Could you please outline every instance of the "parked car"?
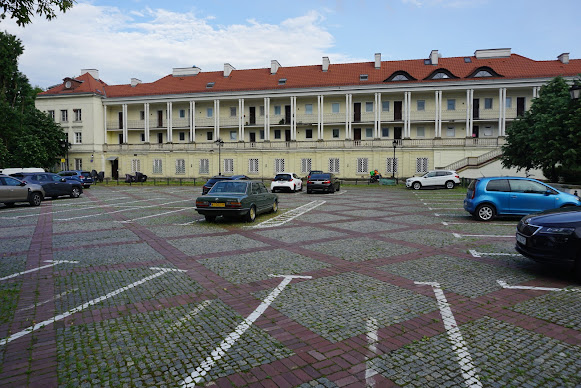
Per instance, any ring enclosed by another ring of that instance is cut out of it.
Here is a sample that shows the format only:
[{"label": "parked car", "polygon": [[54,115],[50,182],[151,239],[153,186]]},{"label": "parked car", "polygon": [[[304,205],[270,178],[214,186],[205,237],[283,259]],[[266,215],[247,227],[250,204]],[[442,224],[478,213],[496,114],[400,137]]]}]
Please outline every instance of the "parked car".
[{"label": "parked car", "polygon": [[42,173],[22,173],[10,174],[12,176],[29,183],[37,184],[43,187],[45,193],[45,197],[51,197],[55,198],[61,196],[69,196],[72,198],[77,198],[82,194],[83,190],[81,183],[74,180],[67,180],[63,177],[57,174],[44,172]]},{"label": "parked car", "polygon": [[413,177],[406,179],[406,188],[412,188],[418,190],[424,187],[444,187],[448,189],[452,189],[461,182],[458,173],[452,170],[435,170],[431,171],[420,177]]},{"label": "parked car", "polygon": [[313,170],[309,171],[309,172],[307,176],[307,180],[312,176],[310,175],[317,174],[321,174],[325,172],[321,170]]},{"label": "parked car", "polygon": [[94,181],[89,171],[75,170],[71,170],[67,171],[62,171],[57,174],[61,176],[67,180],[71,180],[80,182],[84,188],[90,188]]},{"label": "parked car", "polygon": [[210,191],[205,195],[200,196],[196,200],[196,211],[205,216],[206,221],[213,222],[218,216],[231,217],[243,217],[249,222],[253,222],[258,214],[268,212],[278,212],[278,195],[270,193],[261,181],[257,181],[239,180],[235,181],[229,180],[223,180],[215,183]]},{"label": "parked car", "polygon": [[311,175],[307,182],[307,194],[310,194],[315,191],[320,191],[332,193],[340,190],[340,181],[334,174],[330,173],[318,173]]},{"label": "parked car", "polygon": [[567,207],[529,215],[522,218],[517,226],[516,241],[516,250],[523,255],[538,262],[568,267],[573,270],[577,279],[581,280],[581,208],[575,207]]},{"label": "parked car", "polygon": [[464,209],[480,221],[489,221],[500,215],[525,215],[546,210],[570,206],[581,206],[581,201],[576,196],[562,192],[546,184],[532,178],[512,177],[489,177],[474,179],[468,187],[466,196],[464,200]]},{"label": "parked car", "polygon": [[32,206],[39,206],[44,198],[45,192],[41,185],[33,184],[29,184],[16,178],[4,175],[0,175],[0,202],[9,207],[14,206],[15,203],[22,202],[27,202]]},{"label": "parked car", "polygon": [[301,179],[294,173],[290,172],[288,173],[280,173],[276,175],[272,181],[270,186],[271,192],[275,192],[275,191],[283,189],[288,190],[292,192],[298,191],[302,191],[303,187],[303,183]]},{"label": "parked car", "polygon": [[208,192],[213,186],[216,182],[224,180],[249,180],[250,178],[244,175],[240,175],[228,176],[219,175],[211,178],[203,185],[202,190],[202,195],[207,194]]}]

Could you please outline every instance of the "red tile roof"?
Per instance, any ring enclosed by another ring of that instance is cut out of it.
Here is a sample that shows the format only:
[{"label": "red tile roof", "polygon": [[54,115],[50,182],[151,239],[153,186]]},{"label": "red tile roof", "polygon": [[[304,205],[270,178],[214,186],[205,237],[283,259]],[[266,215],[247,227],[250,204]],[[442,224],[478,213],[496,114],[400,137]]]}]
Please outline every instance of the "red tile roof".
[{"label": "red tile roof", "polygon": [[[122,97],[182,94],[212,92],[230,92],[250,90],[280,90],[300,88],[368,85],[388,84],[384,81],[396,71],[405,71],[418,80],[412,81],[389,82],[389,84],[412,84],[427,82],[447,82],[451,79],[425,80],[436,68],[446,69],[461,80],[482,80],[482,78],[467,78],[478,68],[489,67],[505,79],[548,78],[558,76],[575,76],[581,73],[581,60],[570,60],[568,64],[563,64],[559,60],[545,61],[537,61],[512,53],[509,57],[478,59],[474,56],[468,57],[471,61],[467,63],[464,57],[438,58],[438,66],[425,64],[424,59],[395,61],[381,61],[381,69],[375,69],[374,62],[331,64],[327,72],[323,72],[321,65],[286,67],[280,67],[276,74],[270,74],[270,68],[239,70],[233,70],[229,77],[224,77],[222,71],[204,72],[190,76],[178,76],[168,75],[154,82],[139,84],[133,87],[129,84],[117,85],[108,85],[86,73],[76,78],[82,84],[69,91],[62,84],[54,87],[40,95],[56,95],[91,92],[111,97]],[[368,81],[360,81],[360,74],[368,74]],[[278,81],[283,78],[287,79],[285,85],[279,85]],[[213,88],[206,87],[209,82],[214,82]]]}]

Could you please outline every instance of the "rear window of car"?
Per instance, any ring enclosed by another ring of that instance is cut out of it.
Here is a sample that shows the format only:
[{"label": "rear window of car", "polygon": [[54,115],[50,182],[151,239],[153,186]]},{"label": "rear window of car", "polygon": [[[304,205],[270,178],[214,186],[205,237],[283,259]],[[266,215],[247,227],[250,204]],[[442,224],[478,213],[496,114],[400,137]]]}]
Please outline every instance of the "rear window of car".
[{"label": "rear window of car", "polygon": [[216,183],[209,192],[210,194],[223,193],[246,193],[248,183],[246,182],[232,181],[229,180],[225,181],[221,181]]},{"label": "rear window of car", "polygon": [[311,174],[311,179],[330,179],[330,174],[313,174],[312,176]]},{"label": "rear window of car", "polygon": [[90,172],[82,171],[84,172],[79,173],[82,175],[86,177],[90,177],[90,175],[91,177]]},{"label": "rear window of car", "polygon": [[473,180],[472,180],[469,185],[467,189],[473,191],[474,191],[476,185],[479,180],[477,179]]},{"label": "rear window of car", "polygon": [[210,178],[206,183],[206,185],[212,185],[216,183],[217,182],[225,180],[229,180],[231,178],[222,177],[224,178]]},{"label": "rear window of car", "polygon": [[509,184],[507,179],[499,179],[495,180],[492,180],[488,182],[486,189],[488,191],[503,192],[507,192],[511,191]]},{"label": "rear window of car", "polygon": [[277,180],[289,180],[291,179],[291,175],[289,174],[277,174],[274,179]]}]

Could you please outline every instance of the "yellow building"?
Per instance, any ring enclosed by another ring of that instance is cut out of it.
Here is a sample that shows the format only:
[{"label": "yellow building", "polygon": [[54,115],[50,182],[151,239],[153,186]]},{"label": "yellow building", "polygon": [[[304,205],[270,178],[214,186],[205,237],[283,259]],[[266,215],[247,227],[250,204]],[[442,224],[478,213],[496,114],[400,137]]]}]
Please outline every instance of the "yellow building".
[{"label": "yellow building", "polygon": [[381,54],[375,54],[374,62],[331,64],[326,56],[320,65],[284,67],[273,59],[270,68],[238,70],[226,63],[223,71],[205,72],[198,68],[174,68],[172,73],[154,82],[144,83],[134,77],[128,85],[108,85],[99,79],[98,70],[88,69],[39,95],[36,101],[37,108],[50,114],[64,129],[72,146],[69,153],[69,168],[104,171],[106,177],[119,177],[139,171],[151,177],[205,178],[217,174],[244,174],[255,178],[272,177],[276,172],[288,171],[305,174],[312,169],[333,172],[344,178],[365,177],[373,168],[388,176],[407,177],[435,168],[459,169],[468,163],[483,164],[499,156],[508,124],[527,110],[543,84],[560,75],[571,81],[581,70],[581,60],[570,60],[568,54],[562,54],[554,61],[537,61],[512,53],[510,49],[476,50],[473,56],[444,58],[434,49],[425,60],[381,61]]}]

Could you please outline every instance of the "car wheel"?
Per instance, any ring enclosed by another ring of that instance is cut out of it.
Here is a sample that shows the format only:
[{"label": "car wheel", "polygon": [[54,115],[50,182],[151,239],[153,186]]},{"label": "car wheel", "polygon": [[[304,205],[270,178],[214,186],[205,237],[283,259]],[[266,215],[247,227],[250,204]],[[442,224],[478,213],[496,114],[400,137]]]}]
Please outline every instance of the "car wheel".
[{"label": "car wheel", "polygon": [[40,205],[42,201],[42,197],[40,193],[36,192],[34,192],[30,194],[29,204],[32,206],[38,206]]},{"label": "car wheel", "polygon": [[420,182],[415,182],[412,184],[412,188],[415,190],[417,190],[421,189],[422,186]]},{"label": "car wheel", "polygon": [[275,201],[273,202],[271,212],[273,213],[277,213],[278,209],[278,202],[277,200],[273,200]]},{"label": "car wheel", "polygon": [[256,218],[256,208],[253,204],[246,215],[246,221],[249,222],[254,222]]},{"label": "car wheel", "polygon": [[208,222],[214,222],[216,218],[216,216],[212,215],[205,215],[205,220]]},{"label": "car wheel", "polygon": [[493,205],[487,204],[483,204],[478,206],[474,215],[477,220],[486,222],[491,220],[495,217],[496,211]]},{"label": "car wheel", "polygon": [[312,192],[312,190],[308,189],[307,188],[307,192],[306,190],[307,194],[311,194]]},{"label": "car wheel", "polygon": [[70,193],[71,198],[78,198],[80,195],[80,189],[75,187],[72,190],[71,195]]},{"label": "car wheel", "polygon": [[455,185],[453,181],[447,181],[445,185],[446,188],[448,189],[452,189],[456,186]]},{"label": "car wheel", "polygon": [[332,185],[331,185],[328,190],[329,193],[334,193],[335,191],[335,187]]}]

